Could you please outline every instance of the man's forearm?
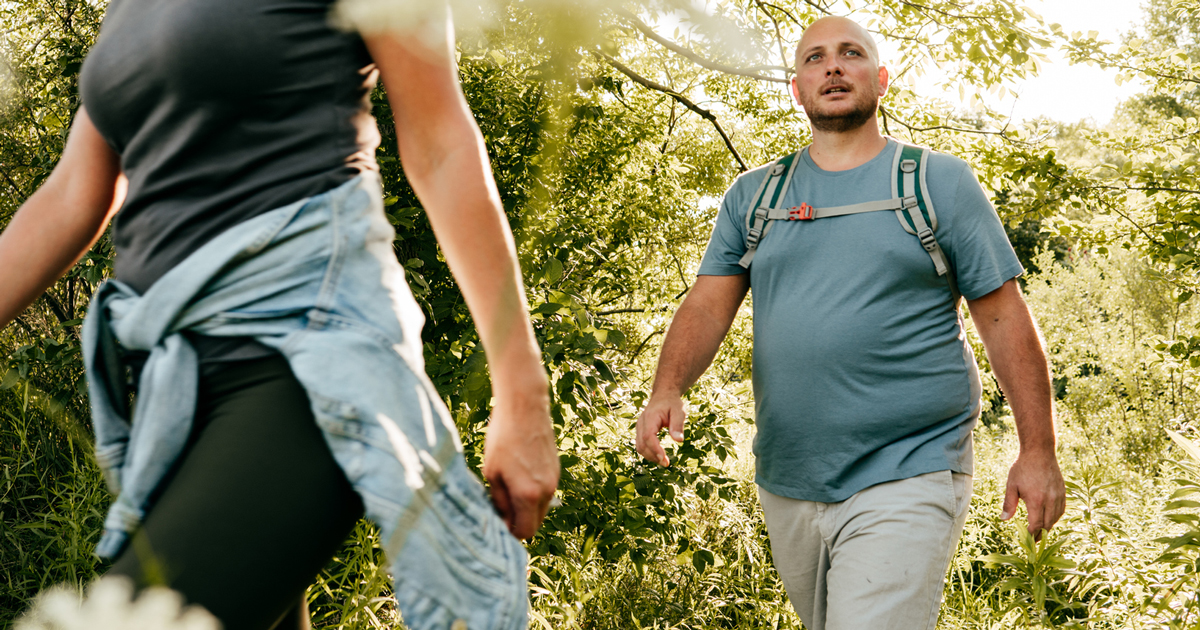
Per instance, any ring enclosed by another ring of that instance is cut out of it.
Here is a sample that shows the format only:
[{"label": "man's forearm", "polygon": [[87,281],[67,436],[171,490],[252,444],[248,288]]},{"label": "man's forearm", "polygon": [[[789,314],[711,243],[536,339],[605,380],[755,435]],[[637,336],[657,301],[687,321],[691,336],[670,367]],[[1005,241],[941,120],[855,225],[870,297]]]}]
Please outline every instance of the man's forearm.
[{"label": "man's forearm", "polygon": [[681,308],[671,323],[660,357],[652,390],[656,394],[680,395],[695,383],[712,362],[728,329],[698,309],[685,310]]},{"label": "man's forearm", "polygon": [[1039,332],[1014,280],[1007,283],[1001,289],[970,304],[974,323],[984,343],[992,369],[1013,412],[1022,451],[1034,450],[1053,453],[1056,444],[1053,411],[1051,381],[1045,351]]},{"label": "man's forearm", "polygon": [[712,362],[728,330],[749,287],[748,275],[742,274],[731,276],[699,276],[672,320],[660,357],[651,398],[639,417],[635,443],[638,451],[646,459],[668,467],[670,460],[657,436],[664,429],[668,429],[675,441],[682,442],[686,414],[681,397],[683,392],[693,384]]},{"label": "man's forearm", "polygon": [[653,387],[654,394],[678,396],[694,384],[710,365],[731,325],[748,286],[744,276],[701,276],[671,322],[660,356]]},{"label": "man's forearm", "polygon": [[1024,325],[1014,325],[1012,330],[1004,334],[1008,341],[988,353],[995,374],[1013,412],[1022,451],[1035,450],[1053,452],[1056,444],[1052,398],[1051,381],[1043,347],[1036,329],[1031,319]]}]

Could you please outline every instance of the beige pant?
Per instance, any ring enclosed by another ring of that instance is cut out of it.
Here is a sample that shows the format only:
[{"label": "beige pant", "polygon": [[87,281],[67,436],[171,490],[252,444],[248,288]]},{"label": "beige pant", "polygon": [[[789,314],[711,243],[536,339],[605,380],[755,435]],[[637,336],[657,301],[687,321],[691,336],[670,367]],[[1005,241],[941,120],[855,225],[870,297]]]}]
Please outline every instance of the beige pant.
[{"label": "beige pant", "polygon": [[932,630],[936,625],[946,572],[965,523],[971,494],[972,476],[941,471],[872,486],[839,503],[810,502],[782,497],[759,488],[774,561],[791,601],[807,630]]}]

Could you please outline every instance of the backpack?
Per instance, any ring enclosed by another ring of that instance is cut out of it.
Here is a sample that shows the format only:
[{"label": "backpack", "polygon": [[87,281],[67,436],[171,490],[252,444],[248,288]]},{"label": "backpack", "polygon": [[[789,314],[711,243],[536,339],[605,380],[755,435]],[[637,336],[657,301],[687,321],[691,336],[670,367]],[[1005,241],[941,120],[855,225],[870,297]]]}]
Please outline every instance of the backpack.
[{"label": "backpack", "polygon": [[779,220],[803,221],[868,212],[893,210],[905,231],[916,236],[924,249],[929,255],[939,276],[946,276],[956,307],[960,296],[946,256],[936,240],[934,232],[937,228],[937,220],[925,178],[929,149],[897,142],[891,170],[892,198],[882,200],[834,207],[814,208],[806,203],[790,208],[781,207],[799,159],[800,151],[784,157],[768,165],[768,174],[753,197],[751,205],[746,215],[746,252],[739,262],[741,267],[748,270],[762,240],[770,230],[772,223]]}]

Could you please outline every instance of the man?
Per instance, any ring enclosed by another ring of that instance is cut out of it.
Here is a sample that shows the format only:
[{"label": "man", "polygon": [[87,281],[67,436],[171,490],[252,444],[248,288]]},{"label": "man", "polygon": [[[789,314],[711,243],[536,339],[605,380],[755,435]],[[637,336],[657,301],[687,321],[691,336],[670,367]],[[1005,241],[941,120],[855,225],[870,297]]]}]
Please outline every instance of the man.
[{"label": "man", "polygon": [[[694,286],[676,314],[664,343],[651,398],[638,421],[637,449],[647,460],[670,464],[657,436],[663,428],[682,442],[685,416],[681,396],[709,366],[749,287],[754,286],[754,386],[756,406],[756,477],[776,565],[792,602],[807,628],[818,630],[934,628],[945,574],[966,518],[973,463],[971,432],[980,410],[980,382],[950,286],[918,239],[901,228],[894,212],[870,212],[811,221],[774,221],[747,270],[738,264],[747,250],[746,212],[768,169],[762,168],[743,175],[727,193]],[[1012,518],[1019,498],[1025,502],[1031,534],[1050,529],[1063,513],[1065,491],[1056,459],[1050,378],[1039,334],[1014,279],[1023,272],[993,209],[965,161],[934,153],[922,168],[938,218],[936,237],[987,350],[988,358],[1014,412],[1021,448],[1009,474],[1001,519]],[[849,19],[828,16],[809,25],[798,46],[792,92],[810,120],[813,142],[801,155],[781,206],[840,207],[890,198],[895,141],[881,135],[875,114],[889,79],[870,34]]]}]

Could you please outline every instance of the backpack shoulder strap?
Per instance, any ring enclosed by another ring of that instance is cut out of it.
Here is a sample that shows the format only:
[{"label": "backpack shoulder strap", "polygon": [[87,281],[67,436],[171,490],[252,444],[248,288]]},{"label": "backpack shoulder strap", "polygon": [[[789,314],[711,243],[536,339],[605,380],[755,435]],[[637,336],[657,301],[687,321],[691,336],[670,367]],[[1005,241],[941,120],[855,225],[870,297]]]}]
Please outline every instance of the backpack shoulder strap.
[{"label": "backpack shoulder strap", "polygon": [[893,160],[891,182],[893,195],[901,200],[901,207],[895,211],[900,224],[909,233],[917,236],[922,246],[930,256],[939,276],[946,276],[956,303],[960,295],[958,291],[948,259],[936,239],[934,233],[938,225],[936,214],[928,188],[926,176],[930,151],[926,148],[897,142],[897,147]]},{"label": "backpack shoulder strap", "polygon": [[790,185],[794,171],[799,161],[799,152],[783,157],[767,166],[765,175],[747,210],[745,218],[746,232],[746,252],[739,261],[741,268],[748,269],[757,251],[758,245],[769,230],[774,219],[769,216],[772,210],[780,208]]}]

